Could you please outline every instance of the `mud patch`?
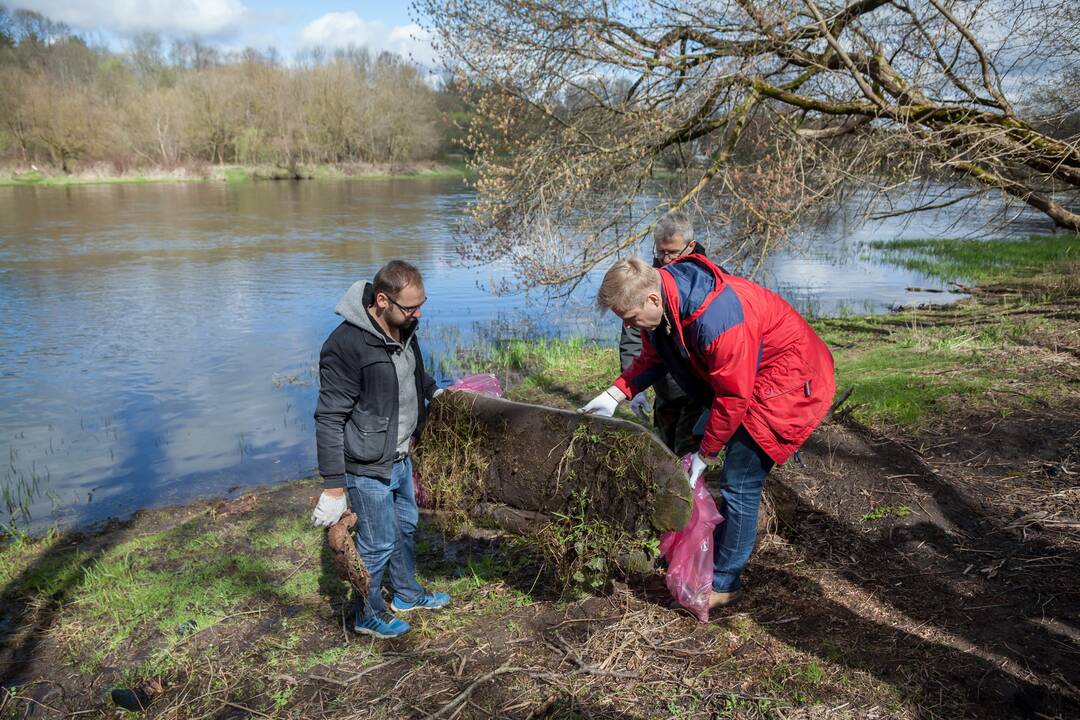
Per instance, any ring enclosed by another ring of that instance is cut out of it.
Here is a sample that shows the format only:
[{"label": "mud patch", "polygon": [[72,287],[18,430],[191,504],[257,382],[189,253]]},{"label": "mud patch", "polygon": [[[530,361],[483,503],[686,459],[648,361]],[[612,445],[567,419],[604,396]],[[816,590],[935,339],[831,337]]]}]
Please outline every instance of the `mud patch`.
[{"label": "mud patch", "polygon": [[[780,541],[800,550],[810,567],[799,574],[816,578],[811,585],[795,578],[789,570],[765,569],[766,575],[796,594],[809,587],[811,596],[838,594],[867,596],[861,607],[872,612],[873,625],[866,625],[867,613],[849,614],[847,600],[826,615],[831,623],[846,616],[839,633],[847,643],[861,634],[880,635],[886,624],[912,662],[927,663],[944,673],[930,681],[961,689],[968,702],[990,702],[995,716],[1067,716],[1080,706],[1080,648],[1071,637],[1051,628],[1069,627],[1080,612],[1077,553],[1064,538],[1020,533],[1011,510],[985,500],[1000,488],[998,476],[923,456],[908,441],[886,436],[849,418],[820,428],[805,448],[806,468],[786,467],[773,478],[769,492],[778,510]],[[1071,452],[1071,425],[1059,422],[1039,440],[1048,457]],[[984,447],[995,447],[994,432],[1001,432],[1000,457],[1012,457],[1008,439],[1016,436],[1016,428],[1003,424],[983,435]],[[871,658],[862,652],[857,661],[889,675],[888,657]],[[935,437],[942,447],[962,448],[967,434]],[[810,625],[804,616],[791,640],[805,642]],[[820,607],[808,611],[808,617],[821,616]]]}]

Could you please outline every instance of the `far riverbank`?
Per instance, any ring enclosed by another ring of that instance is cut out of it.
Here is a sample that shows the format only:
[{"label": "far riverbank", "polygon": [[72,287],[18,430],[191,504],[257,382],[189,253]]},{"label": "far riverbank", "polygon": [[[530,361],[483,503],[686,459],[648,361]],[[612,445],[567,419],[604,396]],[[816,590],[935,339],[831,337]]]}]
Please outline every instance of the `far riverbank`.
[{"label": "far riverbank", "polygon": [[351,163],[335,164],[301,164],[293,170],[272,164],[248,165],[231,165],[189,164],[176,167],[119,168],[107,163],[90,164],[70,174],[51,168],[39,168],[35,166],[0,168],[0,186],[62,186],[96,184],[122,184],[220,182],[236,183],[257,180],[333,180],[356,179],[378,180],[467,178],[472,174],[464,164],[429,161],[418,161],[396,164]]}]

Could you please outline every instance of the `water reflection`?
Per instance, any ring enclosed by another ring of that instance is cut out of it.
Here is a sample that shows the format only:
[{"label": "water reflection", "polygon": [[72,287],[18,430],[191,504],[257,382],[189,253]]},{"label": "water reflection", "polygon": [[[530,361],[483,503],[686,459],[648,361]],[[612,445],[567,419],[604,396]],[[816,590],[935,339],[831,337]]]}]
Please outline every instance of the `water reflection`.
[{"label": "water reflection", "polygon": [[[486,339],[560,334],[583,335],[613,343],[619,329],[613,318],[596,315],[589,303],[594,277],[567,303],[547,307],[535,297],[492,297],[481,288],[507,271],[498,265],[481,269],[456,268],[451,229],[472,197],[459,181],[395,181],[0,188],[0,432],[9,460],[0,477],[9,489],[38,483],[39,491],[30,507],[33,530],[57,521],[82,526],[114,515],[308,474],[316,466],[312,422],[316,388],[312,372],[321,343],[338,322],[332,308],[347,286],[396,256],[411,260],[424,272],[431,301],[425,308],[425,350],[435,356],[470,344],[479,333]],[[905,287],[941,287],[940,283],[860,258],[856,243],[865,238],[934,236],[952,221],[947,217],[904,227],[895,222],[846,227],[844,218],[770,261],[761,277],[807,311],[877,310],[913,299]],[[1016,231],[1046,229],[1025,219]]]}]

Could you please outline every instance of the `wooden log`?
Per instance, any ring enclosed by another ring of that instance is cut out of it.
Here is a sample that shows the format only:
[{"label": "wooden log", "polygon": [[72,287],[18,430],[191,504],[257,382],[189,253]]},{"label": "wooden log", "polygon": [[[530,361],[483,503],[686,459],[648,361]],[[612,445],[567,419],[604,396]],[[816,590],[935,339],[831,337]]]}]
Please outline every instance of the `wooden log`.
[{"label": "wooden log", "polygon": [[465,392],[443,393],[431,403],[429,418],[416,454],[425,490],[432,495],[434,509],[447,509],[457,501],[467,514],[479,503],[497,503],[518,510],[548,516],[578,517],[586,515],[638,535],[647,530],[656,533],[684,528],[689,519],[692,502],[686,475],[676,457],[651,432],[636,423]]}]

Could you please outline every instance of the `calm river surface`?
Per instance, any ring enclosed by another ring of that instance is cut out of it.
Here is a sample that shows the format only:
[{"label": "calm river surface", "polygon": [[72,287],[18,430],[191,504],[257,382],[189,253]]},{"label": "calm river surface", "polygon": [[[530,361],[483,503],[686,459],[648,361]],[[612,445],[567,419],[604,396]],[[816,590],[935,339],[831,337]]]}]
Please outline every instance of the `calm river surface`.
[{"label": "calm river surface", "polygon": [[[439,356],[479,338],[491,343],[512,335],[583,335],[614,343],[618,321],[586,309],[585,287],[577,305],[548,307],[538,298],[492,296],[483,288],[506,274],[506,267],[464,268],[457,266],[451,229],[473,196],[460,181],[405,180],[274,183],[0,188],[0,443],[6,464],[0,474],[0,520],[38,531],[51,524],[82,527],[141,509],[231,493],[313,473],[316,464],[312,417],[317,389],[314,368],[321,343],[340,320],[332,313],[337,300],[355,279],[369,279],[380,265],[393,258],[409,259],[424,273],[428,295],[422,334],[426,353]],[[819,313],[881,311],[897,303],[950,300],[953,296],[909,293],[907,287],[942,287],[940,282],[861,259],[858,243],[871,238],[955,236],[975,231],[951,214],[904,223],[836,223],[806,242],[811,247],[773,258],[762,278],[801,308]],[[1042,219],[1023,214],[1009,232],[1048,231]],[[33,489],[24,511],[7,512]]]}]

